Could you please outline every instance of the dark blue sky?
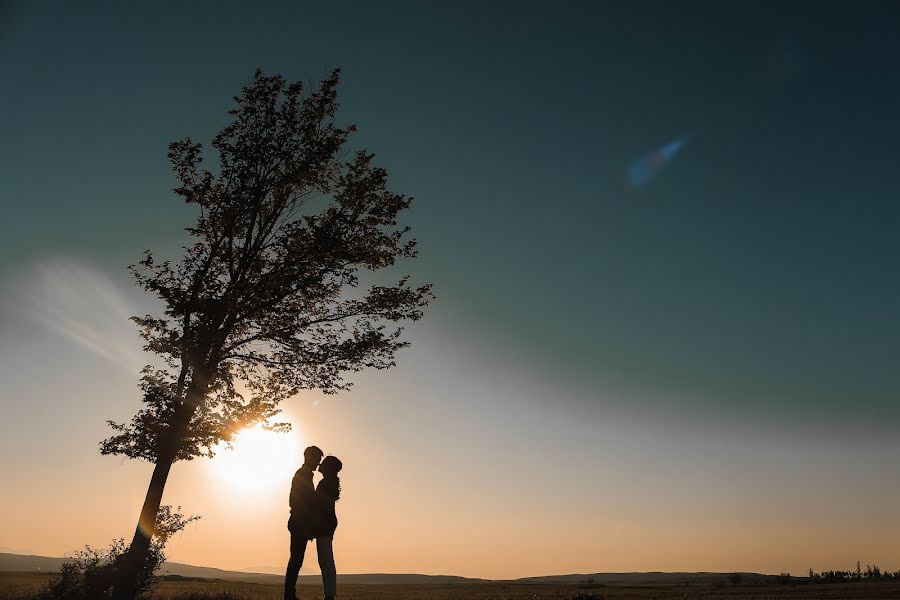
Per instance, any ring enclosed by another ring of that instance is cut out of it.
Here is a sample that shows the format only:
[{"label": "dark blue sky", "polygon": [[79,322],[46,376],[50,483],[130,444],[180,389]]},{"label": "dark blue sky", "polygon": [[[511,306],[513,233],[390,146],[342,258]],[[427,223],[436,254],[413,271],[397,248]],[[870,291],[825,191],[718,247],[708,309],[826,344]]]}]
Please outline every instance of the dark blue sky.
[{"label": "dark blue sky", "polygon": [[[34,259],[62,255],[96,263],[118,278],[144,248],[176,248],[189,215],[169,191],[174,184],[165,157],[166,143],[186,135],[205,142],[223,125],[230,98],[258,66],[293,79],[317,80],[332,67],[344,68],[342,115],[360,126],[354,144],[370,148],[392,175],[393,188],[419,198],[411,218],[423,251],[414,273],[434,281],[439,299],[434,316],[546,377],[568,382],[590,395],[611,390],[641,407],[691,415],[797,423],[900,425],[898,396],[900,348],[900,203],[900,110],[900,9],[893,3],[586,2],[552,3],[227,3],[42,3],[0,12],[0,108],[3,116],[0,179],[4,232],[0,239],[0,272],[5,277]],[[622,182],[629,162],[685,134],[690,138],[679,155],[650,185],[634,191]]]}]

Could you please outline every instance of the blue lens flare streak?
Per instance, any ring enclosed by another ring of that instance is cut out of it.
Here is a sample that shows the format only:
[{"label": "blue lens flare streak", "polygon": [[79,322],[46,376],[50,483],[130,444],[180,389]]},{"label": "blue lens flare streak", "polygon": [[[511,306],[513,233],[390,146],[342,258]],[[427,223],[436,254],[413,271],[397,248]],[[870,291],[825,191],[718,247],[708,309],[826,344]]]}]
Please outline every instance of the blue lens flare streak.
[{"label": "blue lens flare streak", "polygon": [[660,172],[679,152],[686,142],[686,137],[681,137],[669,143],[642,157],[627,167],[626,176],[628,183],[635,187],[642,187],[650,183]]}]

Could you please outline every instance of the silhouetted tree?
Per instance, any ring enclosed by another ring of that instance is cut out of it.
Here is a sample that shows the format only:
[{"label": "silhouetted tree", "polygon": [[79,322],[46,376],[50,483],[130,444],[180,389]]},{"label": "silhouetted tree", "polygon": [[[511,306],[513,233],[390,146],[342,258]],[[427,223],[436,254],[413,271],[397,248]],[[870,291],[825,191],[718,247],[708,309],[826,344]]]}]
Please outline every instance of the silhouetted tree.
[{"label": "silhouetted tree", "polygon": [[149,252],[131,270],[139,285],[163,300],[163,314],[135,317],[147,350],[161,358],[161,366],[144,368],[141,384],[144,406],[128,424],[109,422],[116,434],[101,443],[101,452],[146,460],[156,464],[114,596],[119,599],[134,597],[136,575],[147,558],[167,477],[174,461],[212,455],[214,446],[240,429],[277,416],[279,402],[305,388],[331,393],[350,387],[343,375],[369,367],[381,369],[394,365],[395,352],[404,346],[401,322],[419,319],[432,297],[430,285],[411,287],[406,276],[395,275],[391,285],[377,285],[362,273],[378,271],[416,254],[416,244],[396,219],[411,203],[411,198],[388,191],[386,171],[373,165],[373,155],[359,150],[348,158],[342,152],[353,127],[335,125],[339,71],[335,71],[315,89],[305,93],[302,85],[257,71],[229,112],[234,119],[211,141],[218,158],[216,169],[204,170],[200,145],[188,139],[171,143],[168,156],[179,182],[176,193],[200,210],[195,224],[186,230],[193,238],[179,262],[159,261]]}]

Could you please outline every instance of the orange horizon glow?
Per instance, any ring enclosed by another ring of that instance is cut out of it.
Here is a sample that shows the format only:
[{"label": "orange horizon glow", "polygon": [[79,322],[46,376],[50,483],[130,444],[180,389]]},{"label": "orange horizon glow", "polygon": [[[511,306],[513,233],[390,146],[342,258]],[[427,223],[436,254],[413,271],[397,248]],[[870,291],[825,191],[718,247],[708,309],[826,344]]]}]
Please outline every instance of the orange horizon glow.
[{"label": "orange horizon glow", "polygon": [[[579,391],[498,358],[496,352],[465,340],[454,327],[439,322],[419,327],[412,351],[402,354],[395,370],[361,374],[352,392],[329,396],[308,392],[283,402],[283,420],[293,424],[291,433],[274,433],[256,427],[237,434],[233,449],[220,448],[215,458],[180,462],[173,467],[163,502],[203,518],[169,541],[169,560],[218,568],[281,571],[288,556],[288,496],[292,474],[301,464],[303,446],[314,444],[343,460],[342,496],[337,506],[336,560],[340,573],[426,573],[502,579],[553,574],[638,571],[750,571],[773,573],[852,568],[857,561],[892,570],[900,567],[900,521],[895,516],[900,484],[889,476],[899,455],[895,442],[800,438],[789,432],[748,433],[739,425],[697,430],[653,415],[629,416],[596,390],[590,398],[603,409],[593,420],[559,406],[577,406]],[[0,349],[8,369],[7,394],[30,401],[12,403],[16,440],[0,439],[3,461],[0,465],[0,544],[6,551],[49,556],[68,555],[88,544],[99,549],[133,532],[152,468],[148,463],[98,455],[96,444],[108,434],[105,419],[127,419],[140,403],[135,368],[122,369],[116,351],[139,344],[127,321],[107,319],[110,311],[137,312],[100,273],[79,267],[74,278],[104,292],[94,298],[74,293],[58,269],[40,269],[33,283],[23,281],[22,291],[41,309],[29,334]]]}]

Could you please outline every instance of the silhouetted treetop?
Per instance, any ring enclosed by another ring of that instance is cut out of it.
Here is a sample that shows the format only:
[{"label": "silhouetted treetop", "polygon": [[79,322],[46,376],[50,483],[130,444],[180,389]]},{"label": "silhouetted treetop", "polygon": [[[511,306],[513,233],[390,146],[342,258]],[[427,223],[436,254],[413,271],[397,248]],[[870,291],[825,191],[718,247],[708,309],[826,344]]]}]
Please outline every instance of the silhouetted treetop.
[{"label": "silhouetted treetop", "polygon": [[[187,229],[193,240],[179,262],[158,261],[150,251],[131,269],[139,285],[164,301],[164,314],[135,317],[147,350],[164,358],[167,369],[146,368],[141,382],[145,406],[129,424],[110,423],[116,434],[102,443],[101,452],[155,461],[168,455],[177,460],[211,453],[212,446],[242,427],[274,417],[279,401],[301,390],[315,388],[330,393],[350,387],[343,374],[366,367],[383,368],[393,366],[395,352],[404,346],[401,322],[417,320],[432,297],[430,285],[412,286],[406,276],[397,275],[390,284],[360,284],[360,271],[374,272],[416,255],[416,242],[397,218],[413,199],[387,189],[387,173],[374,165],[373,155],[362,150],[347,156],[344,147],[354,126],[336,126],[338,70],[307,93],[302,85],[258,72],[235,100],[231,121],[211,142],[218,156],[217,169],[206,169],[202,146],[188,138],[171,144],[168,155],[179,183],[176,193],[200,210],[195,224]],[[248,393],[238,394],[236,383],[241,382]]]}]

